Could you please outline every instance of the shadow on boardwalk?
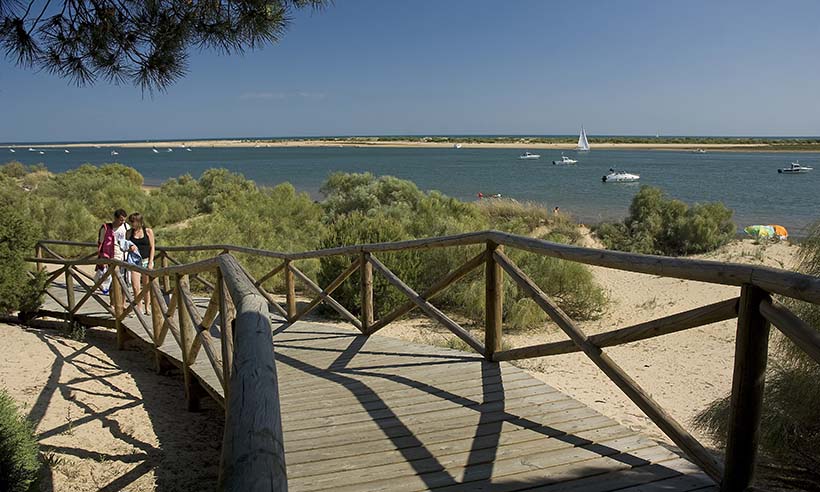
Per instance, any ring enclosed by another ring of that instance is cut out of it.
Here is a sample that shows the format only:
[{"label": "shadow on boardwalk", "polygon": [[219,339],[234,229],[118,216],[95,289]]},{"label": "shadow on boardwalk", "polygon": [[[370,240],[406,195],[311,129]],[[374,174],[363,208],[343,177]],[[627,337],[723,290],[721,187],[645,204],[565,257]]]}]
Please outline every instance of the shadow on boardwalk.
[{"label": "shadow on boardwalk", "polygon": [[212,490],[217,480],[223,425],[222,410],[211,399],[203,399],[202,412],[192,413],[186,411],[181,378],[173,372],[165,376],[156,375],[152,366],[153,357],[144,350],[133,347],[118,352],[114,333],[103,330],[89,330],[83,342],[67,339],[56,330],[30,329],[54,356],[47,380],[30,409],[29,417],[36,424],[42,451],[52,464],[43,475],[40,490],[97,490],[102,492],[119,490],[160,491]]}]

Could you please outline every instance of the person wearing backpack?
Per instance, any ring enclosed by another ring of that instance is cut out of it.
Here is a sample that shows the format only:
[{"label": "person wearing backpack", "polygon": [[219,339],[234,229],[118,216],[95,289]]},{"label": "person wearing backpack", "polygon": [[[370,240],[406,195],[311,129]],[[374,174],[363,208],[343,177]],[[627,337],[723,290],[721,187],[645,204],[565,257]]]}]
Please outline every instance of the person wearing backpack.
[{"label": "person wearing backpack", "polygon": [[[141,261],[140,267],[154,269],[155,239],[153,230],[145,225],[143,217],[139,212],[135,212],[128,216],[128,221],[130,228],[126,235],[127,239],[137,246]],[[131,276],[132,286],[135,300],[140,295],[141,289],[148,288],[149,277],[136,271],[132,271]],[[145,296],[141,302],[144,314],[148,314],[148,307],[151,302],[150,298],[151,292],[146,292]]]},{"label": "person wearing backpack", "polygon": [[[125,259],[124,253],[119,246],[126,239],[126,235],[129,227],[126,222],[127,212],[122,209],[118,209],[114,212],[113,221],[102,225],[98,232],[98,258],[111,259],[122,261]],[[106,266],[104,265],[98,265],[96,270],[105,272]],[[120,274],[126,278],[124,269],[120,269]],[[125,309],[123,296],[121,309]],[[112,300],[111,298],[113,308],[113,297]],[[108,293],[111,297],[111,292]]]}]

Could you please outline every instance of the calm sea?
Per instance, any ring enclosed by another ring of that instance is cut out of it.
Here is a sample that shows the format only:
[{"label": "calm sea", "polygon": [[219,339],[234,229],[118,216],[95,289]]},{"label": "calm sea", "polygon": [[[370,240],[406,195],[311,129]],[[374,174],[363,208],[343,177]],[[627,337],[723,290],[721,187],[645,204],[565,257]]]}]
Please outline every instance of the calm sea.
[{"label": "calm sea", "polygon": [[[808,225],[820,218],[820,153],[711,152],[704,154],[671,151],[629,150],[596,150],[586,153],[565,152],[580,162],[574,166],[554,166],[551,161],[560,158],[561,151],[532,150],[542,155],[541,160],[518,160],[525,149],[377,148],[341,148],[315,147],[293,148],[195,148],[190,153],[178,148],[171,152],[153,153],[150,148],[118,148],[119,156],[110,156],[110,148],[73,148],[68,155],[61,149],[42,149],[44,154],[19,149],[1,161],[16,159],[27,164],[42,162],[53,172],[62,172],[85,163],[98,164],[116,161],[133,167],[143,174],[146,184],[158,185],[168,178],[188,173],[196,177],[209,168],[222,167],[241,173],[260,184],[271,185],[287,181],[320,200],[319,188],[328,175],[334,171],[369,172],[411,180],[424,190],[436,190],[463,200],[475,200],[478,192],[540,203],[550,208],[556,206],[583,222],[591,223],[625,217],[632,198],[642,184],[661,187],[669,196],[688,202],[721,201],[735,211],[735,220],[740,227],[752,224],[782,224],[797,236]],[[601,178],[611,167],[642,175],[639,184],[602,183]],[[800,175],[781,175],[776,170],[797,159],[816,171]]]}]

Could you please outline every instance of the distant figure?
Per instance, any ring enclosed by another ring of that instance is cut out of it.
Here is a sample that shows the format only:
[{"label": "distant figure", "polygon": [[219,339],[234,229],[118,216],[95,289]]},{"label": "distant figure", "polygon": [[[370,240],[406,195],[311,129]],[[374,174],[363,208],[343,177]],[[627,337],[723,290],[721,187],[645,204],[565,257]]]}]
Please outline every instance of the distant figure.
[{"label": "distant figure", "polygon": [[482,200],[484,196],[482,192],[478,192],[478,194],[477,194],[479,201],[481,198]]},{"label": "distant figure", "polygon": [[559,215],[560,211],[559,207],[557,206],[555,206],[553,212],[555,216]]},{"label": "distant figure", "polygon": [[[138,212],[134,212],[127,218],[131,228],[126,237],[137,246],[141,261],[142,268],[154,269],[155,239],[153,230],[145,226],[143,216]],[[135,300],[139,296],[142,288],[148,288],[148,284],[149,280],[148,276],[132,270],[131,274],[132,286]],[[144,314],[148,314],[148,307],[150,304],[150,292],[146,292],[145,296],[141,302]]]}]

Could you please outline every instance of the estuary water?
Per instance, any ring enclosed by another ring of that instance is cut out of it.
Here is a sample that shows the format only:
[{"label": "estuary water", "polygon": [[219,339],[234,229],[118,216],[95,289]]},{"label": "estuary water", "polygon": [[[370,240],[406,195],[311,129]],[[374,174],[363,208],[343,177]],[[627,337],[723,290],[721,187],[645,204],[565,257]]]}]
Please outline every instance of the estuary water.
[{"label": "estuary water", "polygon": [[[117,148],[118,156],[111,156],[111,148],[82,147],[69,149],[42,149],[43,155],[19,147],[16,153],[7,153],[2,162],[16,159],[26,164],[44,163],[52,172],[63,172],[85,163],[100,164],[116,161],[135,168],[143,175],[147,185],[158,185],[167,179],[188,173],[196,177],[209,168],[222,167],[241,174],[263,186],[286,182],[320,200],[320,184],[333,172],[370,172],[376,175],[390,175],[413,181],[423,190],[435,190],[463,200],[476,200],[478,191],[488,195],[497,193],[516,200],[537,202],[551,208],[557,206],[583,223],[592,223],[625,217],[632,198],[643,184],[661,187],[669,196],[689,203],[721,201],[735,212],[735,221],[740,229],[749,224],[782,224],[798,237],[807,226],[820,218],[820,153],[711,152],[702,154],[680,151],[625,150],[594,150],[584,153],[564,152],[580,162],[571,166],[555,166],[552,161],[561,157],[561,151],[527,149],[377,148],[369,147],[194,148],[189,152],[177,147],[172,153],[163,148],[156,154],[149,148]],[[641,175],[639,183],[602,183],[601,178],[611,167]],[[777,169],[797,160],[816,170],[800,175],[777,174]],[[526,149],[541,154],[540,160],[518,160]]]}]

